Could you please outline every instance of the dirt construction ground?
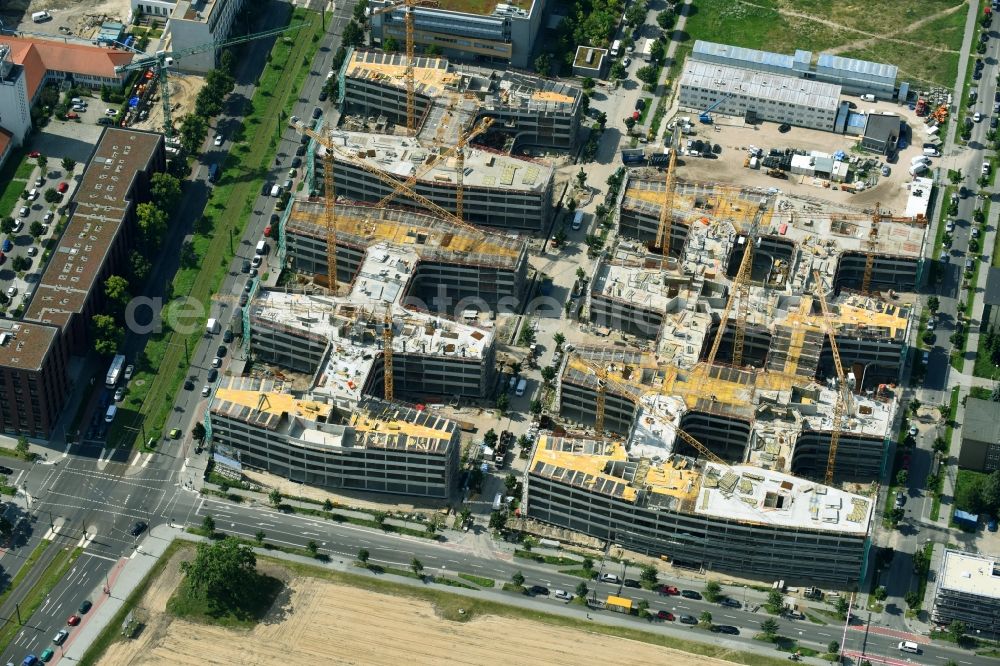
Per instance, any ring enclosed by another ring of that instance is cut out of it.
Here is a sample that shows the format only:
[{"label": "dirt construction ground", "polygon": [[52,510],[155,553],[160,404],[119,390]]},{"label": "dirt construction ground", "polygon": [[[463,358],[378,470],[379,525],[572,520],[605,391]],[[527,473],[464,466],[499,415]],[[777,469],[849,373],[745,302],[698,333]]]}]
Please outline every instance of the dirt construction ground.
[{"label": "dirt construction ground", "polygon": [[[443,664],[579,664],[583,654],[591,663],[618,663],[626,653],[632,663],[669,663],[675,666],[723,666],[726,662],[628,640],[533,622],[488,616],[460,624],[439,618],[430,603],[399,596],[392,596],[310,578],[293,578],[288,582],[290,593],[280,596],[269,618],[248,633],[176,620],[163,611],[180,576],[179,557],[175,556],[149,589],[136,612],[147,624],[135,640],[114,644],[100,661],[102,666],[239,664],[250,666],[296,663],[431,666]],[[288,578],[283,569],[268,574]],[[497,637],[518,637],[512,640]]]},{"label": "dirt construction ground", "polygon": [[[0,8],[0,16],[9,28],[17,23],[17,29],[27,32],[60,35],[59,27],[70,29],[70,35],[90,40],[95,34],[102,22],[109,21],[126,22],[130,13],[130,0],[5,0]],[[33,23],[30,17],[32,13],[45,10],[52,16],[52,20],[42,23]]]}]

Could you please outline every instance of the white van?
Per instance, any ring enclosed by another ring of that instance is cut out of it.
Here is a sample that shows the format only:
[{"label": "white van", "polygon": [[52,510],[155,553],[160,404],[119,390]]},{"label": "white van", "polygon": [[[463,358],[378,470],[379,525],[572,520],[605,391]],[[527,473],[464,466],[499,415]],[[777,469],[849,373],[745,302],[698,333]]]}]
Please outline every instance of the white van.
[{"label": "white van", "polygon": [[921,156],[916,156],[911,159],[911,165],[921,164],[928,164],[932,161],[925,155],[919,155]]},{"label": "white van", "polygon": [[255,251],[256,255],[265,255],[267,252],[267,243],[264,239],[258,242]]},{"label": "white van", "polygon": [[32,18],[33,22],[39,23],[50,20],[52,18],[50,14],[46,11],[41,11],[32,13]]},{"label": "white van", "polygon": [[875,102],[876,100],[875,96],[872,94],[862,94],[860,97],[861,100],[867,102]]},{"label": "white van", "polygon": [[898,650],[904,652],[915,654],[920,654],[920,650],[919,646],[916,642],[910,641],[901,641],[898,645]]},{"label": "white van", "polygon": [[282,189],[280,185],[273,185],[270,191],[270,197],[280,197],[282,193]]},{"label": "white van", "polygon": [[940,155],[939,151],[935,148],[925,147],[923,150],[923,155],[929,157],[939,157]]},{"label": "white van", "polygon": [[37,188],[32,188],[29,192],[28,198],[30,201],[34,201],[38,199],[39,195]]},{"label": "white van", "polygon": [[621,40],[615,40],[612,45],[610,52],[611,57],[616,57],[619,55],[621,47]]},{"label": "white van", "polygon": [[518,396],[523,396],[525,392],[527,384],[526,379],[522,378],[518,382],[515,393]]},{"label": "white van", "polygon": [[584,213],[581,211],[576,211],[574,215],[573,221],[571,225],[572,230],[577,230],[581,229],[584,217]]}]

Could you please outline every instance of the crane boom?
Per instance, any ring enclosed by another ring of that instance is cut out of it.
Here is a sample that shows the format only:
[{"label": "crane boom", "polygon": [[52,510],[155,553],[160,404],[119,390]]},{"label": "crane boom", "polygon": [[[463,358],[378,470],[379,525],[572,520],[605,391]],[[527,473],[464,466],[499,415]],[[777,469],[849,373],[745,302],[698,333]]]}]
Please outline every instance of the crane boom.
[{"label": "crane boom", "polygon": [[115,73],[119,74],[131,71],[138,71],[155,68],[159,83],[163,110],[164,133],[168,138],[172,136],[173,130],[167,72],[170,66],[177,60],[187,56],[212,50],[217,51],[227,47],[241,44],[258,39],[272,37],[287,32],[300,29],[305,23],[302,22],[229,39],[219,42],[213,42],[175,51],[159,51],[154,54],[139,58],[135,58],[129,63],[115,67]]},{"label": "crane boom", "polygon": [[747,246],[735,280],[734,289],[737,293],[739,306],[737,311],[732,359],[732,364],[737,367],[743,366],[743,358],[745,335],[749,314],[750,291],[752,272],[753,252],[757,231],[764,212],[764,206],[758,206],[747,237]]},{"label": "crane boom", "polygon": [[290,121],[290,125],[298,131],[314,139],[328,150],[335,151],[353,164],[374,175],[385,183],[394,188],[402,186],[401,193],[426,207],[435,214],[451,223],[471,231],[482,237],[486,236],[486,232],[479,228],[466,222],[424,196],[419,194],[412,188],[405,186],[405,182],[401,182],[388,173],[361,160],[355,160],[338,149],[334,142],[321,134],[305,125],[300,121]]}]

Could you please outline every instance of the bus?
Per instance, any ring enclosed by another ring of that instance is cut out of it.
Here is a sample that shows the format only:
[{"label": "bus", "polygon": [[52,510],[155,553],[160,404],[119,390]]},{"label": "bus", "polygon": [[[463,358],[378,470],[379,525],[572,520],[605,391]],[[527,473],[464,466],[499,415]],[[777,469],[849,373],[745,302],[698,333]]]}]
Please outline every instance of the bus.
[{"label": "bus", "polygon": [[214,183],[218,180],[218,164],[211,164],[209,168],[208,179],[209,182]]},{"label": "bus", "polygon": [[106,387],[109,389],[115,389],[121,376],[125,363],[125,356],[120,354],[115,356],[107,373],[106,378]]}]

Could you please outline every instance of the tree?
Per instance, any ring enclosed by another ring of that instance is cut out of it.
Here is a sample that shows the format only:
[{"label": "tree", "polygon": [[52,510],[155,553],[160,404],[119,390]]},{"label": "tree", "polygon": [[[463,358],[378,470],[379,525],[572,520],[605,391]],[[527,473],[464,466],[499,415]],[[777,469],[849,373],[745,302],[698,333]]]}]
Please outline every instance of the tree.
[{"label": "tree", "polygon": [[767,599],[765,603],[765,607],[768,612],[772,614],[777,614],[781,613],[784,607],[784,598],[780,590],[775,589],[771,589],[768,593]]},{"label": "tree", "polygon": [[948,627],[948,635],[957,643],[962,643],[967,630],[965,623],[959,620],[953,620]]},{"label": "tree", "polygon": [[552,67],[552,58],[551,53],[543,52],[534,60],[534,68],[537,73],[542,76],[548,76]]},{"label": "tree", "polygon": [[30,458],[30,449],[28,439],[21,435],[17,440],[15,451],[18,456],[24,459]]},{"label": "tree", "polygon": [[0,535],[5,539],[9,538],[13,533],[13,524],[4,516],[0,516]]},{"label": "tree", "polygon": [[627,74],[626,69],[624,65],[621,61],[616,61],[612,66],[610,70],[610,77],[614,79],[621,79],[626,78]]},{"label": "tree", "polygon": [[704,626],[709,627],[712,625],[713,619],[711,612],[707,611],[703,611],[699,616],[699,623]]},{"label": "tree", "polygon": [[107,278],[104,287],[105,296],[111,303],[114,307],[115,312],[122,313],[131,298],[129,291],[129,282],[123,277],[116,275],[112,275]]},{"label": "tree", "polygon": [[842,620],[846,620],[849,607],[849,603],[846,597],[842,596],[837,599],[835,607],[838,617]]},{"label": "tree", "polygon": [[39,167],[44,174],[47,168],[47,157],[44,155],[40,155],[37,159],[37,163]]},{"label": "tree", "polygon": [[490,516],[489,525],[490,529],[497,531],[503,530],[506,524],[507,516],[506,512],[502,511],[493,511]]},{"label": "tree", "polygon": [[522,540],[521,544],[522,548],[526,551],[531,552],[536,544],[536,540],[529,536],[525,536]]},{"label": "tree", "polygon": [[666,54],[666,48],[661,40],[658,39],[653,42],[650,51],[650,56],[654,62],[662,62]]},{"label": "tree", "polygon": [[53,204],[58,202],[62,199],[62,195],[57,191],[53,188],[47,188],[44,193],[44,200],[48,203]]},{"label": "tree", "polygon": [[664,30],[668,30],[672,28],[676,20],[676,16],[672,10],[668,9],[658,13],[656,17],[656,21],[660,28]]},{"label": "tree", "polygon": [[250,546],[241,544],[239,540],[233,537],[227,537],[221,541],[213,543],[199,543],[194,560],[182,563],[181,568],[185,575],[185,584],[190,592],[202,598],[211,606],[222,609],[238,608],[252,594],[256,594],[256,557]]},{"label": "tree", "polygon": [[631,116],[625,117],[624,123],[626,127],[629,134],[636,124],[636,119]]},{"label": "tree", "polygon": [[124,342],[125,332],[123,328],[119,326],[112,315],[92,315],[92,336],[95,351],[100,355],[110,356],[115,354]]},{"label": "tree", "polygon": [[40,238],[44,234],[45,230],[43,225],[40,221],[36,220],[32,221],[29,227],[29,232],[32,237],[36,239]]},{"label": "tree", "polygon": [[507,393],[501,393],[496,400],[496,408],[501,414],[505,414],[510,405],[510,399]]},{"label": "tree", "polygon": [[492,448],[494,447],[498,440],[498,436],[494,429],[490,428],[484,435],[484,443],[487,447]]},{"label": "tree", "polygon": [[151,248],[159,242],[167,228],[168,222],[168,216],[163,210],[151,203],[143,203],[136,206],[136,217],[138,226],[144,242],[147,246]]},{"label": "tree", "polygon": [[584,557],[584,558],[581,564],[583,569],[586,571],[592,571],[594,566],[594,562],[592,558],[588,557]]},{"label": "tree", "polygon": [[132,250],[129,256],[129,261],[131,276],[135,284],[140,284],[144,283],[148,276],[152,266],[149,260],[137,250]]},{"label": "tree", "polygon": [[761,622],[761,630],[768,639],[771,640],[776,636],[780,628],[778,622],[773,618],[768,618]]},{"label": "tree", "polygon": [[904,469],[898,471],[896,478],[896,484],[902,486],[906,486],[908,479],[908,471]]},{"label": "tree", "polygon": [[258,546],[262,546],[264,542],[266,535],[263,530],[258,530],[255,534],[255,540]]},{"label": "tree", "polygon": [[373,519],[377,526],[381,528],[384,528],[387,517],[386,512],[382,511],[376,511],[373,515]]},{"label": "tree", "polygon": [[595,86],[595,80],[591,77],[588,76],[583,78],[581,82],[581,86],[583,90],[588,91],[592,90]]},{"label": "tree", "polygon": [[436,44],[430,44],[424,48],[425,55],[430,56],[439,56],[443,53],[441,47]]},{"label": "tree", "polygon": [[577,202],[574,198],[570,198],[566,205],[568,212],[571,214],[575,212],[577,207]]},{"label": "tree", "polygon": [[541,369],[541,375],[545,384],[548,385],[555,379],[557,372],[555,368],[551,366],[547,366]]},{"label": "tree", "polygon": [[530,413],[536,416],[540,415],[543,410],[543,405],[541,400],[536,398],[531,401],[529,408]]},{"label": "tree", "polygon": [[649,601],[644,598],[639,600],[637,607],[639,617],[646,618],[650,616],[649,607]]},{"label": "tree", "polygon": [[944,453],[948,447],[948,442],[943,437],[937,436],[932,445],[932,449],[936,452],[940,453]]},{"label": "tree", "polygon": [[515,490],[518,483],[517,479],[515,475],[511,473],[506,476],[504,480],[505,487],[509,495],[513,495]]},{"label": "tree", "polygon": [[659,74],[659,69],[656,67],[651,65],[647,65],[639,68],[636,72],[636,78],[645,83],[653,86],[656,82]]},{"label": "tree", "polygon": [[370,557],[370,553],[368,549],[364,548],[360,548],[357,555],[357,561],[367,568]]},{"label": "tree", "polygon": [[269,496],[269,500],[272,505],[276,507],[281,504],[283,498],[281,493],[276,487],[270,491]]},{"label": "tree", "polygon": [[655,584],[657,581],[658,570],[653,565],[644,565],[641,567],[640,580],[649,584]]},{"label": "tree", "polygon": [[354,20],[360,23],[364,22],[366,18],[366,10],[368,7],[368,0],[359,0],[355,5],[353,12],[353,16]]},{"label": "tree", "polygon": [[330,512],[333,510],[334,506],[330,499],[328,498],[324,500],[323,505],[323,510],[326,512]]},{"label": "tree", "polygon": [[625,18],[628,23],[634,26],[638,26],[644,24],[647,9],[646,2],[635,2],[629,6],[625,13]]},{"label": "tree", "polygon": [[208,129],[207,120],[202,116],[195,114],[188,114],[181,119],[180,130],[181,145],[187,153],[197,153],[204,139]]},{"label": "tree", "polygon": [[709,580],[706,584],[704,589],[704,593],[706,600],[713,603],[718,601],[721,596],[721,586],[718,582]]},{"label": "tree", "polygon": [[1000,511],[1000,470],[992,472],[982,483],[980,495],[981,503],[988,512],[995,515]]},{"label": "tree", "polygon": [[316,558],[319,553],[319,545],[315,540],[311,540],[307,543],[306,548],[312,557]]},{"label": "tree", "polygon": [[345,47],[357,47],[361,45],[364,39],[364,33],[356,22],[352,20],[343,30],[342,35],[342,42]]},{"label": "tree", "polygon": [[210,515],[206,515],[203,519],[202,523],[202,527],[203,531],[210,535],[214,534],[216,526],[214,519]]},{"label": "tree", "polygon": [[193,426],[192,431],[192,436],[196,441],[203,442],[207,435],[206,429],[203,423],[199,421]]},{"label": "tree", "polygon": [[523,574],[519,570],[511,576],[511,581],[514,586],[518,587],[522,587],[525,581]]},{"label": "tree", "polygon": [[605,111],[600,111],[596,116],[595,120],[600,128],[603,129],[607,122],[607,115]]},{"label": "tree", "polygon": [[4,234],[12,234],[15,224],[15,220],[11,217],[7,215],[0,223],[0,231]]},{"label": "tree", "polygon": [[584,581],[580,581],[575,588],[575,592],[577,596],[584,597],[588,594],[588,587]]},{"label": "tree", "polygon": [[918,607],[921,601],[919,596],[917,592],[913,590],[909,590],[904,596],[904,600],[909,608],[914,609]]},{"label": "tree", "polygon": [[171,174],[163,172],[157,172],[152,176],[150,186],[150,193],[154,204],[162,210],[172,210],[180,199],[181,195],[181,187],[180,180]]},{"label": "tree", "polygon": [[399,42],[395,38],[390,36],[383,40],[382,48],[385,52],[392,53],[398,52],[400,48]]},{"label": "tree", "polygon": [[76,165],[76,161],[68,157],[64,157],[61,161],[61,165],[64,171],[68,173],[73,171]]},{"label": "tree", "polygon": [[827,646],[827,652],[831,654],[838,654],[840,650],[840,646],[839,642],[834,640],[829,642]]},{"label": "tree", "polygon": [[884,601],[887,597],[887,590],[885,586],[880,585],[875,589],[874,594],[874,598],[878,601]]}]

